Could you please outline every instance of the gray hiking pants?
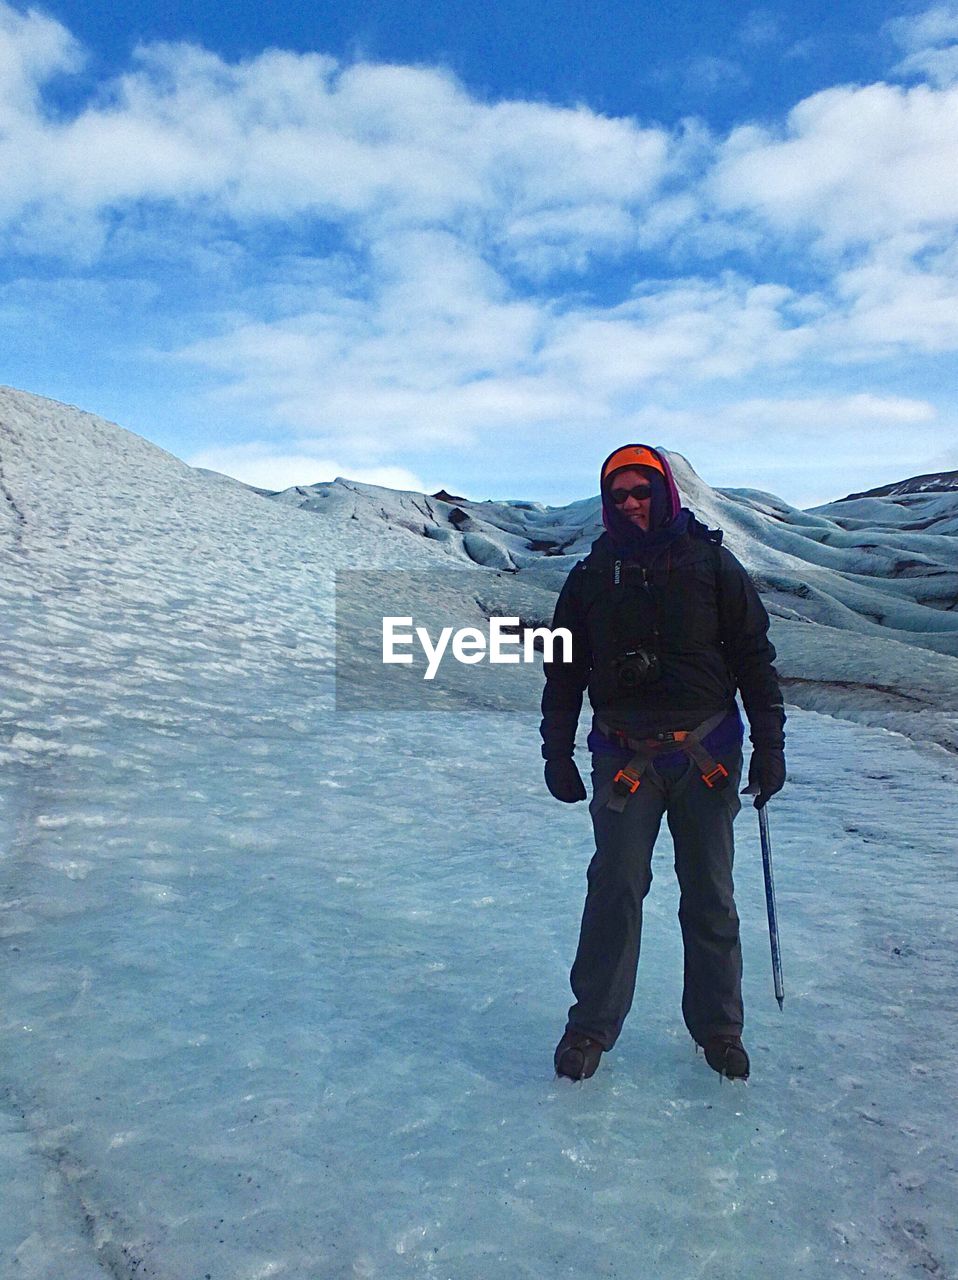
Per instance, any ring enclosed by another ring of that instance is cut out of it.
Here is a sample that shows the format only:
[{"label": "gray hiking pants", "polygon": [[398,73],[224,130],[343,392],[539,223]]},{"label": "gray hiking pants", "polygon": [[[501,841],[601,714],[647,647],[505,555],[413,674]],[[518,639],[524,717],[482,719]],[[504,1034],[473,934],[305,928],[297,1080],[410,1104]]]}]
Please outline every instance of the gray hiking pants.
[{"label": "gray hiking pants", "polygon": [[615,1044],[633,1000],[641,938],[642,904],[652,882],[651,855],[664,813],[672,836],[680,891],[679,917],[684,945],[683,1018],[693,1038],[700,1044],[715,1033],[741,1034],[743,1023],[741,988],[742,965],[738,918],[733,895],[733,821],[741,806],[738,793],[742,768],[742,750],[736,747],[715,757],[730,771],[726,788],[709,789],[693,761],[646,770],[639,788],[620,813],[606,807],[613,776],[628,757],[609,754],[593,754],[591,814],[597,847],[587,872],[588,887],[577,953],[570,975],[576,1002],[569,1010],[568,1027],[590,1035],[609,1049]]}]

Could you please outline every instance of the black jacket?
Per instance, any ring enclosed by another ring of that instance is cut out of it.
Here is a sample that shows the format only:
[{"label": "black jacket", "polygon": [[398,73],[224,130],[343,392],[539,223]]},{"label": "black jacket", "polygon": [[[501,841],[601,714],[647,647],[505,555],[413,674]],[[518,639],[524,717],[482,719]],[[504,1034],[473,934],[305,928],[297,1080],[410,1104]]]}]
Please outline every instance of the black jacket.
[{"label": "black jacket", "polygon": [[[591,553],[571,570],[557,600],[552,627],[567,627],[572,637],[572,661],[544,663],[546,683],[542,699],[542,754],[546,759],[571,755],[585,687],[597,719],[638,736],[673,729],[691,729],[709,717],[732,706],[737,688],[741,694],[755,746],[783,747],[785,718],[765,609],[744,567],[721,543],[721,530],[710,531],[692,516],[686,531],[666,546],[647,552],[640,562],[623,560],[606,532],[594,542]],[[658,655],[659,676],[634,688],[625,687],[614,661],[635,648]]]}]

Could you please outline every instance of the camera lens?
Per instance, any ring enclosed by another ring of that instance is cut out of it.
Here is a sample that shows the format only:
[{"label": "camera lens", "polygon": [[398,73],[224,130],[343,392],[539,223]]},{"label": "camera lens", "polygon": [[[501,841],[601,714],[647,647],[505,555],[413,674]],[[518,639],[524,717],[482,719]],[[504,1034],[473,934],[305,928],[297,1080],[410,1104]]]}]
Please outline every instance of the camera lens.
[{"label": "camera lens", "polygon": [[623,689],[632,690],[641,685],[657,679],[660,673],[659,662],[657,654],[643,650],[632,650],[614,660],[613,667],[617,682]]}]

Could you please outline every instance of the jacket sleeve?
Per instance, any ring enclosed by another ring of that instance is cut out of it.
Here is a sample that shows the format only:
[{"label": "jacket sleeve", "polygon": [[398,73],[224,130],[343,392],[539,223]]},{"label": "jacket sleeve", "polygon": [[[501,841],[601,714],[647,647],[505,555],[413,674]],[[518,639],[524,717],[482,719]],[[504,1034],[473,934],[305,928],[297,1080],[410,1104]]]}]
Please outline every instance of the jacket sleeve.
[{"label": "jacket sleeve", "polygon": [[579,577],[578,566],[571,571],[559,595],[553,616],[552,629],[564,627],[571,633],[571,661],[564,662],[561,642],[557,642],[554,661],[543,663],[543,669],[546,680],[541,702],[542,718],[540,730],[543,741],[541,751],[544,759],[571,757],[574,751],[574,741],[585,690],[592,667],[591,651],[577,587]]},{"label": "jacket sleeve", "polygon": [[719,612],[721,637],[729,667],[740,691],[750,727],[750,738],[754,746],[782,749],[784,744],[785,711],[777,672],[774,666],[776,651],[768,637],[769,619],[767,612],[745,568],[725,547],[720,547]]}]

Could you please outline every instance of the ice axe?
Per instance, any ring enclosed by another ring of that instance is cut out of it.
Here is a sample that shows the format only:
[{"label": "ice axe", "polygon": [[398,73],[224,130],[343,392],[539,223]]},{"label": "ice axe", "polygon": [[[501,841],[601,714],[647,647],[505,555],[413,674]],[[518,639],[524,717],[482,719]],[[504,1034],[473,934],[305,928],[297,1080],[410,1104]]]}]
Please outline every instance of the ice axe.
[{"label": "ice axe", "polygon": [[[776,905],[767,810],[767,805],[757,808],[761,844],[772,966],[775,995],[781,1010],[783,1010],[784,992]],[[757,794],[759,790],[757,783],[745,789],[742,794]]]}]

